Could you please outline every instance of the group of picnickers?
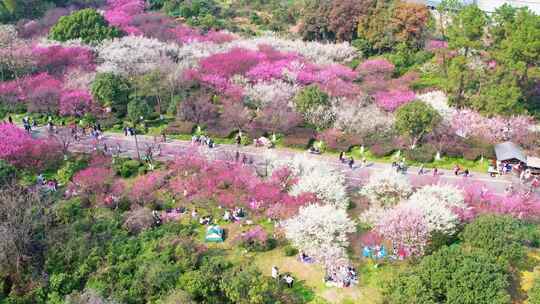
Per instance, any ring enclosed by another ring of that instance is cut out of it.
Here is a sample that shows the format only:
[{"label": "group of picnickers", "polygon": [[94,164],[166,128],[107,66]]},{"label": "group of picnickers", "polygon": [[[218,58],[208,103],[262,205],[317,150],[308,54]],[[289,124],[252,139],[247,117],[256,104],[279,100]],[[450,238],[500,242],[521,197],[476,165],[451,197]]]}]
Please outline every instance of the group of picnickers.
[{"label": "group of picnickers", "polygon": [[355,269],[346,262],[344,263],[338,263],[326,266],[326,273],[324,279],[325,285],[332,287],[338,287],[342,288],[351,286],[353,284],[358,284],[358,275]]}]

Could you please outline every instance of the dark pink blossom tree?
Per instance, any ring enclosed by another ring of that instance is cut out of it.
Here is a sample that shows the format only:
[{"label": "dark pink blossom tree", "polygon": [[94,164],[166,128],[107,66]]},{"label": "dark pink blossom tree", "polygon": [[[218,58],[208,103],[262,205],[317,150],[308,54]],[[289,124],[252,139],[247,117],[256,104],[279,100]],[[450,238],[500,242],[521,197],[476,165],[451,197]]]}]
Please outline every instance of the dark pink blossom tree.
[{"label": "dark pink blossom tree", "polygon": [[37,60],[37,66],[38,70],[54,75],[63,76],[68,69],[78,69],[86,71],[95,71],[95,60],[93,52],[89,49],[81,47],[65,47],[57,45],[47,47],[42,47],[38,46],[33,48],[32,51]]},{"label": "dark pink blossom tree", "polygon": [[91,113],[96,107],[93,102],[91,94],[87,91],[83,90],[71,90],[62,92],[59,103],[59,111],[61,115],[69,115],[79,117],[83,116],[87,113]]}]

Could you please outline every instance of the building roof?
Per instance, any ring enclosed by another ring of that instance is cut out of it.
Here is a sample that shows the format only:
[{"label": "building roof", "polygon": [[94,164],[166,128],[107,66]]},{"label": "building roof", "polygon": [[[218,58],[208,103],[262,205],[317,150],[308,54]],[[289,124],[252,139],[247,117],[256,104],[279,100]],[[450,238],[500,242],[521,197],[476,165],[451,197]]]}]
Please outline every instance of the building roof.
[{"label": "building roof", "polygon": [[539,168],[540,170],[540,157],[529,157],[531,156],[527,157],[527,166],[530,167],[535,168]]},{"label": "building roof", "polygon": [[509,142],[506,142],[495,145],[494,149],[496,154],[497,160],[502,161],[516,159],[522,162],[527,162],[527,158],[520,148],[515,144],[511,142],[507,141]]}]

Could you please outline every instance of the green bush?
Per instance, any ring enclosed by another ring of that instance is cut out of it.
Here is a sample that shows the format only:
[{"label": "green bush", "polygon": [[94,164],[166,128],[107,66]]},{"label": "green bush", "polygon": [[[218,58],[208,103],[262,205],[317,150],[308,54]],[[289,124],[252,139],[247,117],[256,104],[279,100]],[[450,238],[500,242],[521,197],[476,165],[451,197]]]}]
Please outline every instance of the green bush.
[{"label": "green bush", "polygon": [[308,112],[309,110],[318,106],[325,106],[329,105],[329,95],[323,91],[316,85],[311,85],[298,92],[294,99],[296,106],[296,108],[299,112],[304,113]]},{"label": "green bush", "polygon": [[74,161],[69,161],[65,162],[61,168],[56,172],[55,178],[60,184],[64,184],[64,185],[68,183],[76,172],[82,169],[87,165],[86,161],[78,160],[72,160]]},{"label": "green bush", "polygon": [[122,177],[127,178],[135,175],[139,173],[139,169],[142,165],[139,161],[135,160],[119,159],[117,159],[114,165],[114,168],[116,172],[116,174],[121,176]]},{"label": "green bush", "polygon": [[104,40],[122,36],[122,32],[118,28],[110,27],[108,23],[101,14],[100,14],[94,9],[85,9],[74,12],[70,15],[61,17],[58,22],[51,28],[49,36],[50,39],[60,41],[65,41],[79,39],[88,44],[93,43],[98,43]]},{"label": "green bush", "polygon": [[528,297],[528,303],[532,304],[536,304],[540,303],[540,277],[536,277],[533,282],[533,286],[531,288],[527,293]]},{"label": "green bush", "polygon": [[126,115],[127,109],[127,105],[129,101],[129,96],[131,93],[131,86],[128,80],[121,76],[110,73],[98,73],[93,82],[91,88],[92,95],[95,101],[96,100],[102,105],[106,107],[110,107],[116,117],[122,117]]},{"label": "green bush", "polygon": [[288,245],[283,248],[283,249],[285,256],[294,256],[298,254],[299,253],[298,249],[290,245]]},{"label": "green bush", "polygon": [[423,258],[418,265],[400,273],[392,278],[389,283],[385,285],[383,292],[385,303],[392,304],[437,303],[479,303],[502,304],[510,303],[511,298],[508,291],[509,285],[509,275],[505,268],[498,264],[491,254],[482,252],[464,250],[460,246],[455,245],[448,247],[444,246],[433,254]]},{"label": "green bush", "polygon": [[7,183],[14,179],[16,175],[16,169],[12,166],[3,160],[0,160],[0,185],[6,184]]},{"label": "green bush", "polygon": [[485,215],[479,217],[465,227],[460,236],[466,247],[482,251],[495,258],[505,266],[508,262],[512,265],[523,261],[525,254],[525,250],[523,244],[526,240],[526,228],[521,221],[507,215],[502,216],[498,215]]},{"label": "green bush", "polygon": [[437,151],[435,147],[429,144],[424,144],[424,145],[414,148],[416,149],[409,150],[405,150],[404,152],[404,156],[408,159],[419,162],[424,163],[428,163],[432,162]]}]

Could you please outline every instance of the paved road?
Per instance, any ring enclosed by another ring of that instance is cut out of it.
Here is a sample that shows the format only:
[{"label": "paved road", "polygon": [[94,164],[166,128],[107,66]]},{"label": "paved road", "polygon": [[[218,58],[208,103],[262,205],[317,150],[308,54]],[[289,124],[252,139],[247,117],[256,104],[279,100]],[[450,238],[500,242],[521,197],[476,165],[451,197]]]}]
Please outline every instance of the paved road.
[{"label": "paved road", "polygon": [[[74,152],[90,152],[96,149],[103,150],[106,143],[109,154],[115,153],[120,146],[121,156],[137,157],[134,137],[115,133],[105,133],[96,145],[95,139],[88,136],[70,145],[70,150]],[[443,182],[456,184],[480,182],[497,192],[502,193],[509,184],[517,184],[517,177],[510,175],[494,178],[482,173],[474,172],[468,177],[455,176],[452,171],[440,169],[438,178]],[[383,163],[369,163],[366,167],[360,168],[358,161],[352,170],[333,156],[321,155],[313,155],[308,153],[308,157],[330,164],[345,175],[350,187],[358,186],[371,172],[389,169],[391,165]],[[212,149],[202,146],[198,150],[209,158],[232,161],[237,151],[253,161],[255,165],[261,167],[264,161],[263,155],[269,151],[265,148],[248,147],[225,144],[221,144]],[[158,145],[160,151],[154,154],[154,159],[165,160],[170,160],[182,154],[190,151],[193,147],[191,141],[171,140],[157,144],[154,137],[139,135],[138,138],[141,155],[151,146],[157,151]],[[424,176],[417,175],[418,168],[410,167],[407,174],[411,180],[420,183],[424,180],[432,179],[432,172],[428,171]],[[272,150],[281,158],[290,158],[301,152],[281,148]],[[43,128],[33,129],[33,136],[42,138],[48,136],[48,132]]]}]

